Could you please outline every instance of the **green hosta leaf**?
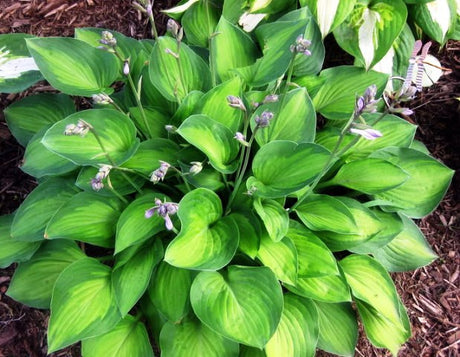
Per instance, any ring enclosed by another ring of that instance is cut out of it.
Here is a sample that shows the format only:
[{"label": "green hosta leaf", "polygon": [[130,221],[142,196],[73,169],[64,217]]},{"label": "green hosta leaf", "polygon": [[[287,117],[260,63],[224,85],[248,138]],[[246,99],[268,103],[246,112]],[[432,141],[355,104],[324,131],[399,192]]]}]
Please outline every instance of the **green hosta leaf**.
[{"label": "green hosta leaf", "polygon": [[355,301],[360,316],[368,339],[376,346],[387,348],[391,351],[393,355],[397,355],[400,346],[408,340],[411,336],[410,323],[404,307],[398,297],[397,303],[401,319],[397,324],[393,323],[370,305],[365,302],[358,300]]},{"label": "green hosta leaf", "polygon": [[217,270],[223,267],[230,262],[234,255],[238,246],[239,238],[238,227],[231,217],[222,217],[222,205],[218,195],[207,189],[199,188],[190,192],[183,197],[179,204],[178,215],[181,221],[182,226],[180,232],[177,236],[168,246],[165,255],[165,261],[174,266],[184,268],[202,270]]},{"label": "green hosta leaf", "polygon": [[284,75],[287,70],[292,59],[292,54],[290,47],[299,35],[304,33],[307,22],[305,19],[294,21],[279,21],[263,25],[257,28],[256,34],[263,49],[263,57],[257,60],[253,65],[239,69],[238,71],[249,85],[253,87],[259,87],[267,84],[275,80]]},{"label": "green hosta leaf", "polygon": [[150,300],[162,315],[168,320],[174,323],[178,323],[190,310],[189,294],[192,281],[192,273],[190,270],[174,267],[165,262],[161,262],[157,267],[152,277],[148,290]]},{"label": "green hosta leaf", "polygon": [[38,81],[42,79],[42,77],[35,62],[32,57],[31,57],[27,48],[25,39],[35,37],[31,35],[20,33],[0,34],[0,52],[2,59],[0,63],[0,93],[15,93],[23,91]]},{"label": "green hosta leaf", "polygon": [[21,170],[32,176],[39,178],[48,175],[61,175],[73,171],[77,166],[72,162],[65,158],[56,154],[45,147],[41,141],[47,129],[45,128],[40,131],[35,135],[31,139],[27,145],[26,150],[24,154],[23,165],[21,166]]},{"label": "green hosta leaf", "polygon": [[289,226],[289,217],[288,213],[281,204],[274,200],[266,200],[254,199],[254,207],[257,213],[262,220],[270,238],[275,242],[281,241],[286,234],[288,230]]},{"label": "green hosta leaf", "polygon": [[[374,84],[381,90],[387,83],[388,75],[373,71],[367,71],[361,68],[350,66],[338,66],[323,70],[320,74],[320,79],[324,80],[323,84],[316,92],[313,96],[313,104],[317,112],[329,119],[348,120],[350,115],[353,111],[357,94],[361,96],[370,85]],[[379,91],[377,98],[381,92]]]},{"label": "green hosta leaf", "polygon": [[187,118],[177,130],[177,131],[183,138],[206,154],[209,159],[212,166],[217,170],[223,173],[233,173],[237,168],[237,163],[235,160],[238,154],[239,150],[238,142],[234,138],[234,133],[224,125],[212,119],[205,115],[198,114]]},{"label": "green hosta leaf", "polygon": [[36,251],[40,246],[40,242],[24,242],[13,239],[10,233],[10,229],[15,215],[12,214],[0,216],[0,245],[2,248],[0,251],[0,268],[6,268],[11,264],[15,262],[20,262],[29,260],[30,258]]},{"label": "green hosta leaf", "polygon": [[422,4],[418,3],[413,7],[413,17],[417,25],[421,27],[424,33],[425,33],[431,38],[443,45],[447,40],[450,33],[454,30],[458,15],[455,8],[459,6],[459,3],[454,0],[436,0]]},{"label": "green hosta leaf", "polygon": [[85,254],[79,249],[75,243],[63,240],[57,240],[50,242],[45,242],[29,261],[19,264],[14,274],[8,290],[8,295],[14,299],[34,308],[49,309],[54,284],[60,273],[68,266],[74,262],[85,257]]},{"label": "green hosta leaf", "polygon": [[[412,143],[416,130],[416,126],[394,115],[386,115],[383,120],[374,125],[373,124],[381,115],[380,113],[373,114],[365,114],[364,117],[368,123],[384,135],[376,140],[368,140],[361,138],[342,156],[348,161],[364,159],[375,151],[391,146],[404,147],[410,147]],[[317,133],[316,142],[330,150],[334,148],[340,135],[340,129],[332,127],[327,127]],[[351,135],[345,137],[340,149],[344,148],[354,137]]]},{"label": "green hosta leaf", "polygon": [[[95,193],[102,196],[117,197],[118,194],[123,196],[137,191],[133,184],[140,188],[145,181],[145,179],[140,176],[130,173],[126,173],[116,169],[111,169],[108,178],[103,180],[103,186],[99,191],[94,191],[92,184],[92,180],[97,175],[99,168],[88,166],[82,167],[76,180],[75,185],[81,189],[88,192]],[[125,178],[127,177],[132,181],[130,182]],[[110,179],[110,185],[108,184]]]},{"label": "green hosta leaf", "polygon": [[[186,97],[188,93],[194,90],[200,90],[207,91],[211,85],[209,68],[202,58],[185,44],[181,43],[179,52],[177,41],[170,37],[162,36],[156,41],[150,58],[149,71],[150,78],[152,82],[158,90],[166,99],[174,102],[181,101]],[[165,52],[173,51],[173,54]],[[179,58],[174,57],[179,55]]]},{"label": "green hosta leaf", "polygon": [[74,196],[56,212],[46,227],[45,237],[49,239],[55,239],[59,238],[76,240],[85,242],[102,247],[113,247],[114,244],[113,237],[115,233],[115,225],[125,205],[119,199],[115,198],[101,197],[94,193],[84,192],[80,192]]},{"label": "green hosta leaf", "polygon": [[225,81],[234,77],[233,70],[240,67],[244,67],[254,63],[259,54],[256,46],[249,35],[238,27],[232,24],[225,18],[221,17],[215,31],[216,35],[212,37],[210,49],[210,59],[214,73],[212,74],[218,77],[221,81]]},{"label": "green hosta leaf", "polygon": [[75,112],[75,104],[69,96],[62,94],[41,93],[36,95],[26,97],[12,104],[4,110],[5,118],[9,129],[21,145],[26,146],[33,136],[41,130],[48,127]]},{"label": "green hosta leaf", "polygon": [[390,272],[410,271],[426,265],[430,263],[438,257],[430,247],[423,234],[415,223],[409,218],[402,215],[403,229],[391,242],[384,246],[373,250],[372,253],[377,260]]},{"label": "green hosta leaf", "polygon": [[244,112],[236,108],[231,107],[226,98],[231,95],[237,97],[241,97],[241,89],[243,86],[242,80],[238,77],[233,77],[233,78],[215,87],[203,96],[200,98],[194,113],[207,115],[214,120],[226,126],[233,134],[240,129],[243,120]]},{"label": "green hosta leaf", "polygon": [[310,229],[314,231],[322,231],[326,230],[339,233],[347,234],[356,233],[358,230],[353,215],[344,203],[334,197],[327,195],[310,195],[307,200],[298,206],[295,211],[303,223]]},{"label": "green hosta leaf", "polygon": [[298,277],[297,282],[295,286],[285,285],[288,290],[298,295],[319,301],[328,302],[340,302],[351,301],[351,297],[348,284],[342,276],[338,275],[325,275],[325,276],[302,278]]},{"label": "green hosta leaf", "polygon": [[318,313],[319,330],[318,347],[323,350],[332,353],[343,356],[348,356],[353,357],[355,354],[355,348],[358,337],[358,326],[354,310],[353,310],[350,303],[340,303],[334,304],[315,301],[316,308]]},{"label": "green hosta leaf", "polygon": [[137,198],[128,205],[121,214],[116,227],[116,231],[115,252],[118,253],[129,247],[142,242],[152,237],[159,232],[165,230],[165,223],[163,218],[158,215],[154,215],[148,219],[145,218],[145,211],[155,206],[155,199],[168,200],[163,194],[151,193],[147,193]]},{"label": "green hosta leaf", "polygon": [[237,357],[239,354],[239,345],[215,332],[195,318],[185,318],[182,322],[178,323],[169,322],[164,325],[160,335],[160,341],[161,355],[165,357]]},{"label": "green hosta leaf", "polygon": [[300,2],[301,6],[308,6],[315,16],[316,20],[318,24],[323,38],[325,38],[327,34],[331,32],[344,21],[353,9],[353,8],[357,0],[301,0]]},{"label": "green hosta leaf", "polygon": [[60,37],[52,38],[35,38],[26,40],[28,48],[45,79],[55,88],[66,94],[84,96],[89,96],[103,92],[113,92],[109,87],[118,76],[119,70],[118,60],[113,54],[97,49],[86,43],[77,39]]},{"label": "green hosta leaf", "polygon": [[359,245],[368,241],[374,237],[379,232],[384,229],[384,225],[372,211],[359,202],[348,197],[337,197],[340,201],[346,205],[352,214],[355,223],[358,230],[352,233],[344,234],[334,232],[324,231],[318,232],[319,237],[323,240],[332,251],[339,251],[359,247]]},{"label": "green hosta leaf", "polygon": [[292,0],[281,1],[273,0],[249,0],[248,2],[250,6],[249,11],[251,13],[261,13],[274,14],[279,12],[293,5],[294,1]]},{"label": "green hosta leaf", "polygon": [[441,163],[427,155],[415,150],[406,148],[393,148],[381,149],[370,156],[377,158],[384,159],[398,166],[409,174],[409,178],[401,185],[388,191],[380,193],[374,195],[375,198],[386,201],[391,205],[388,209],[400,211],[410,217],[415,218],[420,218],[430,213],[438,205],[445,193],[451,181],[454,172]]},{"label": "green hosta leaf", "polygon": [[94,259],[88,258],[83,258],[70,265],[59,275],[54,288],[51,304],[51,315],[48,330],[48,353],[53,352],[81,340],[101,335],[111,330],[121,320],[111,286],[111,269]]},{"label": "green hosta leaf", "polygon": [[263,264],[271,269],[279,280],[292,285],[296,285],[297,273],[297,267],[298,263],[296,247],[289,238],[285,238],[280,241],[275,242],[266,235],[262,235],[260,242],[260,245],[257,257]]},{"label": "green hosta leaf", "polygon": [[374,259],[366,255],[358,255],[354,254],[348,256],[340,261],[339,264],[343,271],[346,279],[352,291],[353,296],[373,307],[379,314],[396,325],[400,320],[400,314],[398,302],[399,298],[393,282],[391,278],[384,268]]},{"label": "green hosta leaf", "polygon": [[257,255],[259,250],[261,236],[262,234],[262,229],[260,221],[253,212],[245,212],[243,213],[232,213],[231,216],[237,225],[240,234],[239,249],[254,260]]},{"label": "green hosta leaf", "polygon": [[177,153],[180,149],[178,145],[171,140],[159,138],[155,138],[141,142],[138,149],[134,155],[122,165],[123,167],[138,171],[147,176],[148,176],[156,169],[160,166],[160,160],[173,164],[177,159]]},{"label": "green hosta leaf", "polygon": [[153,270],[155,266],[163,257],[163,247],[160,240],[155,240],[142,245],[136,246],[125,250],[116,256],[116,259],[112,274],[112,283],[119,310],[122,316],[126,316],[147,289],[151,276]]},{"label": "green hosta leaf", "polygon": [[390,49],[393,43],[402,30],[405,24],[407,16],[407,9],[405,4],[400,0],[379,0],[372,2],[368,5],[362,3],[358,3],[345,22],[344,22],[334,31],[334,35],[339,45],[346,51],[352,55],[368,69],[381,60]]},{"label": "green hosta leaf", "polygon": [[271,198],[282,197],[290,193],[297,191],[312,182],[321,171],[330,157],[330,152],[321,146],[310,143],[303,143],[297,144],[291,141],[277,140],[262,146],[255,156],[253,162],[253,173],[254,177],[250,177],[247,182],[247,189],[255,188],[257,195],[264,197]]},{"label": "green hosta leaf", "polygon": [[267,357],[290,356],[314,356],[316,351],[316,346],[319,332],[318,323],[318,315],[315,305],[311,300],[300,297],[290,293],[284,294],[284,305],[282,317],[275,333],[265,347]]},{"label": "green hosta leaf", "polygon": [[259,348],[251,347],[244,345],[240,344],[240,352],[239,357],[266,357],[266,354],[264,350]]},{"label": "green hosta leaf", "polygon": [[230,339],[254,347],[263,348],[275,332],[281,317],[283,306],[283,297],[281,288],[275,276],[268,267],[229,266],[226,271],[218,272],[201,272],[195,279],[191,287],[190,296],[192,306],[195,313],[202,322],[213,330]]},{"label": "green hosta leaf", "polygon": [[[132,156],[136,150],[139,144],[136,135],[136,128],[130,119],[125,115],[117,111],[109,109],[90,109],[73,114],[53,125],[47,132],[43,138],[42,142],[48,149],[80,165],[103,164],[113,165],[113,163],[118,165],[124,162]],[[100,143],[92,132],[88,132],[84,137],[78,135],[74,136],[69,136],[63,135],[67,125],[72,124],[76,124],[81,119],[90,124],[99,137]],[[107,154],[110,155],[111,160],[107,159]]]},{"label": "green hosta leaf", "polygon": [[142,322],[132,316],[128,315],[122,320],[110,331],[102,335],[82,341],[82,357],[98,357],[104,355],[114,357],[122,357],[126,356],[137,357],[153,357],[154,355],[147,330]]},{"label": "green hosta leaf", "polygon": [[170,124],[170,115],[166,113],[159,109],[152,107],[147,107],[143,108],[143,112],[145,115],[145,121],[142,112],[139,107],[130,107],[129,110],[130,114],[136,125],[145,136],[155,138],[154,140],[160,138],[166,138],[168,134],[165,128],[166,125]]},{"label": "green hosta leaf", "polygon": [[378,218],[382,225],[382,229],[378,233],[374,235],[367,241],[349,249],[351,252],[358,253],[362,254],[371,253],[376,249],[382,247],[394,239],[403,229],[403,223],[399,215],[382,211],[379,209],[372,209],[372,213]]},{"label": "green hosta leaf", "polygon": [[153,337],[154,342],[158,347],[159,343],[159,338],[161,330],[164,325],[168,320],[162,315],[150,300],[148,294],[144,294],[143,298],[141,299],[140,306],[141,310],[144,315],[146,319],[147,326],[149,327],[149,336]]},{"label": "green hosta leaf", "polygon": [[310,231],[295,221],[290,221],[290,227],[287,236],[294,244],[297,251],[298,271],[298,277],[317,277],[327,275],[338,275],[339,273],[335,257],[332,253],[322,241]]},{"label": "green hosta leaf", "polygon": [[[254,114],[254,117],[267,110],[275,114],[268,127],[262,130],[258,130],[256,134],[256,140],[260,146],[274,140],[289,140],[297,142],[313,142],[315,137],[316,127],[316,114],[310,98],[305,88],[298,88],[287,93],[285,97],[282,96],[278,102],[270,103],[260,106]],[[253,119],[251,125],[253,129],[256,125]]]},{"label": "green hosta leaf", "polygon": [[11,228],[11,237],[16,240],[27,241],[38,241],[44,239],[45,228],[48,222],[59,208],[70,200],[78,191],[71,180],[59,178],[51,178],[46,181],[34,189],[27,197],[16,212]]},{"label": "green hosta leaf", "polygon": [[348,188],[368,194],[377,194],[397,187],[403,184],[410,177],[407,173],[399,167],[383,159],[368,158],[349,162],[341,167],[334,178],[327,182],[328,184],[344,186]]},{"label": "green hosta leaf", "polygon": [[188,44],[208,48],[209,41],[219,20],[219,12],[215,4],[209,1],[201,1],[196,4],[192,5],[184,14],[181,19],[181,23],[184,29]]}]

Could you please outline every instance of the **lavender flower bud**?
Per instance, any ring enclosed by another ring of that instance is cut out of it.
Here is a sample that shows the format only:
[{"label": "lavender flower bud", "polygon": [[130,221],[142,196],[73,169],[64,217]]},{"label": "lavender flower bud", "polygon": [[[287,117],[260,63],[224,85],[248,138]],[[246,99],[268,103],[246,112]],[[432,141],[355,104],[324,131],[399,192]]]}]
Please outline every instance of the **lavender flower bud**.
[{"label": "lavender flower bud", "polygon": [[123,69],[123,73],[126,77],[130,72],[130,69],[129,62],[130,61],[126,60],[125,59]]},{"label": "lavender flower bud", "polygon": [[110,47],[114,47],[117,45],[117,41],[114,37],[112,33],[108,31],[104,31],[101,33],[101,37],[103,37],[98,41],[102,44]]},{"label": "lavender flower bud", "polygon": [[154,16],[153,15],[152,6],[150,2],[149,2],[146,7],[146,12],[148,17]]},{"label": "lavender flower bud", "polygon": [[357,118],[363,113],[371,113],[376,112],[378,103],[380,99],[375,100],[375,96],[377,93],[377,88],[375,83],[367,88],[363,96],[358,97],[356,100],[354,112],[354,116]]},{"label": "lavender flower bud", "polygon": [[92,128],[90,124],[81,119],[79,119],[76,125],[72,123],[73,124],[68,124],[65,128],[64,135],[72,136],[74,135],[78,135],[82,137],[84,137],[89,131]]},{"label": "lavender flower bud", "polygon": [[243,145],[247,147],[249,146],[249,144],[246,140],[245,136],[240,132],[236,132],[235,137],[234,135],[234,139],[235,139]]},{"label": "lavender flower bud", "polygon": [[246,111],[246,108],[241,98],[232,95],[228,95],[230,96],[227,96],[227,101],[229,105],[231,107],[239,109],[243,111]]},{"label": "lavender flower bud", "polygon": [[274,115],[272,112],[268,111],[264,111],[260,116],[256,116],[254,120],[255,120],[256,123],[258,128],[264,128],[269,126],[272,119]]},{"label": "lavender flower bud", "polygon": [[378,138],[383,136],[383,135],[380,131],[370,128],[365,129],[351,128],[350,131],[351,133],[359,135],[368,140],[374,140]]},{"label": "lavender flower bud", "polygon": [[280,101],[279,100],[279,96],[276,94],[269,94],[271,95],[267,95],[264,99],[263,102],[264,104],[268,103],[272,103]]},{"label": "lavender flower bud", "polygon": [[165,226],[167,230],[172,230],[174,227],[170,215],[173,215],[177,213],[179,207],[177,203],[169,202],[163,202],[159,199],[155,197],[155,206],[145,211],[145,218],[151,218],[155,214],[157,214],[165,220]]},{"label": "lavender flower bud", "polygon": [[160,167],[152,172],[150,176],[150,181],[154,184],[159,183],[157,182],[163,181],[165,177],[170,166],[170,164],[166,162],[162,161],[160,161]]},{"label": "lavender flower bud", "polygon": [[311,55],[311,51],[308,50],[308,48],[311,44],[311,40],[304,39],[303,34],[300,34],[297,38],[295,44],[291,45],[289,50],[295,54],[296,54],[300,53],[309,56]]},{"label": "lavender flower bud", "polygon": [[179,33],[180,26],[179,25],[176,21],[172,19],[168,19],[167,24],[167,31],[171,33],[173,35],[176,39]]},{"label": "lavender flower bud", "polygon": [[195,175],[201,172],[203,168],[202,163],[200,162],[195,161],[191,162],[192,166],[190,167],[189,172],[191,175]]},{"label": "lavender flower bud", "polygon": [[101,94],[96,94],[92,95],[92,97],[93,103],[97,104],[106,105],[113,103],[113,101],[108,95],[104,93],[99,93]]}]

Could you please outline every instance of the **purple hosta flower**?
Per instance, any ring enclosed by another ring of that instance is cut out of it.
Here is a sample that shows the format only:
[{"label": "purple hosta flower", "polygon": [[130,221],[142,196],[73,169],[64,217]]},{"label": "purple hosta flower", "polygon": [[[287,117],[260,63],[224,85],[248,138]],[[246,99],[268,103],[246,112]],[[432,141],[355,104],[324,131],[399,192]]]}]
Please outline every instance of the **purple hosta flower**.
[{"label": "purple hosta flower", "polygon": [[234,135],[234,139],[235,139],[243,145],[248,147],[249,145],[249,144],[246,140],[245,136],[240,132],[236,132],[235,137]]},{"label": "purple hosta flower", "polygon": [[91,185],[93,190],[97,191],[101,190],[104,186],[103,182],[102,182],[109,174],[112,167],[113,166],[107,165],[102,165],[99,170],[95,177],[91,180]]},{"label": "purple hosta flower", "polygon": [[272,94],[268,95],[264,98],[263,103],[263,104],[270,103],[278,102],[279,100],[279,96],[276,94]]},{"label": "purple hosta flower", "polygon": [[300,53],[304,55],[309,56],[311,55],[311,51],[308,50],[308,48],[311,44],[311,40],[304,39],[303,34],[300,34],[297,38],[295,44],[290,46],[290,51],[296,54]]},{"label": "purple hosta flower", "polygon": [[113,101],[108,95],[104,93],[99,93],[101,94],[96,94],[92,95],[92,97],[93,103],[97,104],[106,105],[113,103]]},{"label": "purple hosta flower", "polygon": [[246,111],[246,108],[241,98],[232,95],[228,95],[230,96],[227,96],[227,101],[229,105],[230,106],[234,108],[239,109],[243,111]]},{"label": "purple hosta flower", "polygon": [[102,31],[101,36],[102,38],[98,41],[102,44],[112,48],[116,46],[117,45],[117,41],[114,37],[112,33],[108,31]]},{"label": "purple hosta flower", "polygon": [[155,184],[161,181],[163,181],[166,175],[168,170],[171,165],[168,163],[164,161],[160,161],[160,167],[152,172],[150,176],[150,181],[154,183]]},{"label": "purple hosta flower", "polygon": [[182,40],[183,36],[183,30],[180,26],[176,21],[172,19],[168,19],[167,24],[167,31],[171,33],[176,40],[180,42]]},{"label": "purple hosta flower", "polygon": [[375,83],[367,88],[363,96],[358,97],[356,100],[354,114],[357,119],[362,113],[371,113],[376,112],[378,103],[381,99],[375,99],[377,92],[377,88]]},{"label": "purple hosta flower", "polygon": [[64,135],[72,136],[74,135],[78,135],[82,137],[84,137],[89,131],[92,128],[90,124],[81,119],[79,119],[77,123],[78,124],[68,124],[65,128]]},{"label": "purple hosta flower", "polygon": [[272,119],[274,115],[272,112],[268,111],[263,111],[260,116],[256,116],[254,120],[255,120],[256,123],[258,128],[264,128],[269,126]]},{"label": "purple hosta flower", "polygon": [[179,207],[177,203],[169,202],[163,202],[159,199],[155,197],[155,206],[145,211],[145,218],[151,218],[155,214],[157,214],[165,220],[166,229],[171,230],[174,228],[170,215],[173,215],[177,213]]},{"label": "purple hosta flower", "polygon": [[355,128],[351,128],[350,131],[351,133],[359,135],[368,140],[374,140],[378,138],[383,136],[383,135],[380,131],[370,128],[363,129]]},{"label": "purple hosta flower", "polygon": [[145,10],[146,8],[146,13],[148,17],[149,17],[153,16],[152,5],[149,0],[148,5],[147,3]]},{"label": "purple hosta flower", "polygon": [[203,167],[202,163],[200,162],[194,161],[189,163],[193,164],[192,165],[189,170],[189,172],[192,176],[196,175],[202,171]]}]

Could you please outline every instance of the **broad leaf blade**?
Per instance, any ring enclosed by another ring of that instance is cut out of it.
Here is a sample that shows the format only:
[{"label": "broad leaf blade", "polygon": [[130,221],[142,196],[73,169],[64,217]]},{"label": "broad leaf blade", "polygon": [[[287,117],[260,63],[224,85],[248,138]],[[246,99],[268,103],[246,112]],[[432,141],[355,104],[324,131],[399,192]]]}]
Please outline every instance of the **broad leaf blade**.
[{"label": "broad leaf blade", "polygon": [[267,231],[270,238],[275,242],[282,240],[285,236],[289,228],[289,217],[288,213],[281,204],[274,200],[261,200],[257,198],[254,201],[254,207],[257,213],[264,223],[264,226]]}]

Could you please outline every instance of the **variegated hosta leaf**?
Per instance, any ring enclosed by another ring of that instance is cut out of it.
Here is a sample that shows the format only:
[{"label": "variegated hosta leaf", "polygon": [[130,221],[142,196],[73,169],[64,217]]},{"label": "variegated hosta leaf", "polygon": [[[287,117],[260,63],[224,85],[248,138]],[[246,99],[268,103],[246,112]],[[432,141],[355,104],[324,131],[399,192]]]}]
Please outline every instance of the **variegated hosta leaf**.
[{"label": "variegated hosta leaf", "polygon": [[459,4],[454,0],[435,0],[426,3],[414,5],[414,20],[428,36],[443,45],[449,37],[450,33],[454,31],[455,26],[458,16],[456,11]]}]

